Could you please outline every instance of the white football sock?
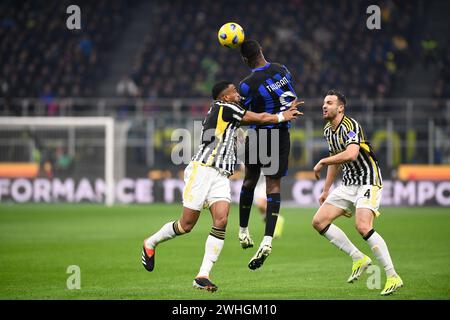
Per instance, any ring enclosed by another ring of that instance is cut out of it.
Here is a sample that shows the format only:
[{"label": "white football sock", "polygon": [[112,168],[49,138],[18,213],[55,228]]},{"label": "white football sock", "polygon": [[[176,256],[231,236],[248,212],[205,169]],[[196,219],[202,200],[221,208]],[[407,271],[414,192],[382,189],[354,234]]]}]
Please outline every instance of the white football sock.
[{"label": "white football sock", "polygon": [[333,244],[341,250],[348,254],[352,258],[353,262],[364,257],[364,254],[356,248],[356,246],[350,241],[346,235],[340,228],[333,224],[331,224],[328,229],[323,235]]},{"label": "white football sock", "polygon": [[209,274],[214,264],[218,259],[224,244],[224,240],[216,238],[215,236],[209,235],[206,241],[205,246],[205,251],[204,256],[200,270],[197,277],[209,277]]},{"label": "white football sock", "polygon": [[392,260],[390,256],[389,251],[386,244],[384,240],[378,233],[374,231],[369,237],[368,240],[366,237],[365,239],[371,248],[374,254],[377,259],[383,266],[388,277],[397,276],[397,274],[394,268]]},{"label": "white football sock", "polygon": [[239,227],[239,234],[249,234],[249,232],[248,227]]},{"label": "white football sock", "polygon": [[145,242],[146,247],[149,248],[153,248],[153,249],[159,244],[163,242],[173,238],[177,236],[175,232],[173,227],[174,221],[173,221],[166,223],[161,229],[148,238]]},{"label": "white football sock", "polygon": [[261,243],[260,247],[264,246],[265,245],[273,246],[272,245],[272,241],[273,237],[269,236],[264,236],[264,237]]}]

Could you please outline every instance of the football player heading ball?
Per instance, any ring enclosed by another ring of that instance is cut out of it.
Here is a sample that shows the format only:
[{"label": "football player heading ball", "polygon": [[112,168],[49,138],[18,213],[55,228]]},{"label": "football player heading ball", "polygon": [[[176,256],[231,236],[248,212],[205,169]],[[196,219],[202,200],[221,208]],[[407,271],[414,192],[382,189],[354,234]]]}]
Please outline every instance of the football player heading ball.
[{"label": "football player heading ball", "polygon": [[[255,188],[262,171],[266,179],[267,206],[265,232],[264,237],[258,249],[247,266],[253,270],[261,267],[272,250],[272,241],[280,210],[280,204],[281,178],[287,175],[290,146],[289,122],[272,125],[257,125],[250,127],[255,131],[256,141],[251,141],[247,139],[245,147],[245,176],[240,195],[239,207],[240,219],[239,241],[243,249],[253,247],[254,244],[249,232],[248,225],[251,207],[253,202]],[[243,98],[244,109],[259,113],[265,112],[274,114],[291,107],[297,96],[293,88],[292,75],[284,65],[266,61],[259,43],[254,40],[245,40],[240,47],[242,59],[251,70],[251,74],[241,81],[239,88],[240,94]],[[268,164],[261,153],[265,146],[266,155],[270,155]],[[256,162],[251,156],[256,154]]]}]

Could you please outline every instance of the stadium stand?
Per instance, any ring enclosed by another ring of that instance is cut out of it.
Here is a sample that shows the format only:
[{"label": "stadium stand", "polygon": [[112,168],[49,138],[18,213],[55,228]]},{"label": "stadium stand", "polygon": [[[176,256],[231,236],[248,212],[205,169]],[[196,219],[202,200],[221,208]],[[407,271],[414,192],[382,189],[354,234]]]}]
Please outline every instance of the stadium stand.
[{"label": "stadium stand", "polygon": [[106,66],[102,61],[102,56],[105,52],[114,48],[115,41],[120,37],[123,26],[129,23],[127,14],[133,4],[124,0],[106,1],[78,1],[77,3],[82,9],[82,29],[67,33],[66,20],[66,8],[72,3],[68,1],[62,1],[50,2],[25,0],[27,1],[0,1],[0,35],[1,41],[0,62],[2,95],[14,97],[40,97],[44,100],[50,100],[54,97],[78,96],[87,97],[96,95],[95,89],[105,70]]},{"label": "stadium stand", "polygon": [[[146,45],[135,65],[134,77],[146,97],[189,97],[208,96],[213,80],[226,78],[238,83],[248,72],[234,52],[219,47],[215,38],[217,26],[226,21],[235,21],[244,26],[248,37],[259,40],[269,61],[278,61],[287,65],[294,75],[298,77],[296,91],[307,97],[316,97],[337,84],[346,90],[349,97],[389,97],[396,76],[411,64],[415,52],[408,47],[413,41],[415,33],[413,19],[417,13],[413,1],[405,3],[387,2],[382,15],[383,33],[364,28],[366,15],[357,14],[365,11],[369,3],[365,1],[336,1],[322,11],[324,1],[290,1],[281,7],[274,1],[261,9],[256,2],[232,1],[226,6],[217,2],[203,1],[188,3],[184,1],[173,1],[169,3],[157,3],[150,17],[154,27],[145,40]],[[373,32],[377,33],[375,37],[366,35]],[[332,30],[343,30],[337,34]],[[239,15],[246,11],[245,16]]]},{"label": "stadium stand", "polygon": [[[336,87],[349,97],[352,115],[361,118],[370,136],[378,130],[389,130],[389,120],[403,143],[407,136],[418,143],[419,153],[412,152],[413,144],[400,148],[403,161],[422,163],[429,161],[438,163],[449,161],[450,146],[440,147],[432,160],[434,146],[429,147],[433,129],[438,132],[436,146],[440,146],[450,133],[448,127],[450,107],[445,99],[450,97],[449,52],[445,39],[449,4],[445,2],[412,0],[406,1],[388,0],[381,2],[381,30],[369,30],[366,25],[368,1],[315,1],[293,0],[282,2],[268,0],[263,7],[254,1],[149,1],[105,0],[76,2],[82,8],[82,29],[68,32],[65,21],[68,0],[48,3],[28,0],[19,1],[0,1],[0,36],[2,40],[0,52],[0,115],[52,116],[56,115],[79,116],[113,116],[120,120],[132,119],[127,138],[130,142],[127,165],[130,172],[136,170],[135,176],[141,175],[150,165],[165,169],[170,166],[171,134],[174,128],[191,128],[192,119],[199,119],[209,107],[210,89],[215,81],[225,78],[237,83],[250,72],[240,59],[238,50],[222,48],[217,41],[217,28],[227,21],[235,21],[243,26],[247,37],[256,39],[262,44],[267,60],[286,64],[296,79],[296,92],[310,102],[304,106],[314,128],[302,124],[300,130],[313,130],[322,126],[320,114],[316,112],[321,97],[329,88]],[[297,167],[308,168],[319,150],[306,157],[301,157],[304,146],[300,135],[292,147],[293,158],[298,159]],[[383,136],[377,136],[380,159],[384,169],[396,166],[398,161],[387,161],[397,156],[386,151],[389,145]],[[407,102],[410,97],[427,98],[421,101]],[[428,119],[433,119],[433,127],[428,123]],[[409,132],[414,127],[416,136]]]}]

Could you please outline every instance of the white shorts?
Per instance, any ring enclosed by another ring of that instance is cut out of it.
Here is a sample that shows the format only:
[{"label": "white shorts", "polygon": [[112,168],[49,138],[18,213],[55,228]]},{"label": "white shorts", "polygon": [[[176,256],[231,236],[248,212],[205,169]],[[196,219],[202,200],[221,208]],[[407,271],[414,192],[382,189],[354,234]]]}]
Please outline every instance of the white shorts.
[{"label": "white shorts", "polygon": [[350,217],[356,208],[367,208],[373,211],[373,212],[377,218],[380,214],[378,210],[380,205],[382,193],[382,188],[377,186],[367,185],[341,185],[332,191],[332,192],[327,198],[325,202],[342,209],[346,211],[345,216]]},{"label": "white shorts", "polygon": [[183,206],[190,209],[199,211],[203,208],[209,208],[214,203],[218,201],[224,201],[231,202],[231,195],[230,182],[227,176],[215,169],[198,162],[192,162],[185,168],[184,175],[185,186],[183,192]]},{"label": "white shorts", "polygon": [[256,204],[258,200],[262,199],[266,200],[267,199],[266,188],[266,183],[265,176],[261,174],[261,175],[254,190],[254,203]]}]

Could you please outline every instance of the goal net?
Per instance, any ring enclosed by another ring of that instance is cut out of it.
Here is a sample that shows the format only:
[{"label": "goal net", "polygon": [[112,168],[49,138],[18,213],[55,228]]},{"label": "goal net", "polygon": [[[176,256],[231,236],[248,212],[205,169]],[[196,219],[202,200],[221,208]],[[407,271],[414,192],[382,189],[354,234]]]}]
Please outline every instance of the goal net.
[{"label": "goal net", "polygon": [[0,202],[99,202],[111,205],[115,202],[114,171],[114,119],[107,117],[0,117]]}]

